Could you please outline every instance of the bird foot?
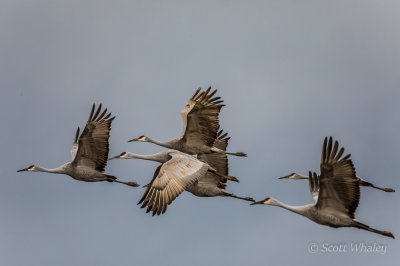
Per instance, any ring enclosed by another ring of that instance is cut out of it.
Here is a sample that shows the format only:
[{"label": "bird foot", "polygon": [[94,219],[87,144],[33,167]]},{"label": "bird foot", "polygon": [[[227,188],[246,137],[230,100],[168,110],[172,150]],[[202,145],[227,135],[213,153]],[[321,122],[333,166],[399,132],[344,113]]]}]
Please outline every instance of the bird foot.
[{"label": "bird foot", "polygon": [[133,187],[137,187],[141,186],[137,183],[132,181],[130,182],[126,182],[126,185]]},{"label": "bird foot", "polygon": [[395,192],[395,190],[391,188],[384,188],[383,190],[386,192]]}]

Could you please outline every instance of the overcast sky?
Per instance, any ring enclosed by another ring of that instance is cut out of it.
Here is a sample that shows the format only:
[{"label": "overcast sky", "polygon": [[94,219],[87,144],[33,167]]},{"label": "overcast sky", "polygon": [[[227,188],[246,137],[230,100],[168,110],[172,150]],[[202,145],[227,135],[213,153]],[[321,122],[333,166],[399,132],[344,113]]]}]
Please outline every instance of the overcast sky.
[{"label": "overcast sky", "polygon": [[[307,181],[282,181],[275,178],[295,171],[306,174],[309,169],[319,171],[320,150],[325,136],[333,135],[351,153],[358,174],[378,185],[399,188],[400,112],[400,5],[397,1],[83,1],[1,0],[0,5],[0,118],[2,122],[0,197],[0,265],[202,265],[307,265],[394,264],[400,260],[398,241],[353,228],[334,229],[316,224],[303,217],[275,207],[255,206],[231,198],[201,198],[185,193],[175,200],[164,216],[154,218],[136,205],[144,190],[115,184],[78,182],[67,176],[42,173],[15,173],[19,169],[34,163],[51,169],[68,161],[76,127],[85,125],[92,103],[101,103],[115,114],[110,141],[110,156],[126,151],[146,154],[161,151],[161,147],[145,143],[127,143],[128,139],[144,134],[159,140],[170,140],[180,135],[182,125],[179,113],[196,88],[213,86],[227,103],[221,114],[221,127],[231,134],[230,151],[247,151],[249,158],[230,158],[230,174],[238,177],[242,182],[228,185],[230,191],[260,199],[271,196],[293,205],[311,204]],[[375,228],[388,230],[400,237],[399,193],[386,193],[362,187],[361,200],[356,215],[359,220]],[[151,178],[158,163],[136,160],[111,161],[105,171],[124,180],[134,180],[145,185]],[[323,244],[377,243],[387,246],[386,254],[308,252],[308,246],[315,242],[321,248]]]}]

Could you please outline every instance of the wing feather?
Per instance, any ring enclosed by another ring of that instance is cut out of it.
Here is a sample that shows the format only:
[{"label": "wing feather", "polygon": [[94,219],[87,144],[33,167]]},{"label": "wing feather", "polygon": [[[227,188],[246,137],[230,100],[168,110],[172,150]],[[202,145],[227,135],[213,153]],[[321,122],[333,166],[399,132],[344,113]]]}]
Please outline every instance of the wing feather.
[{"label": "wing feather", "polygon": [[80,129],[78,126],[75,136],[75,140],[74,140],[70,153],[71,151],[71,158],[72,158],[71,160],[73,161],[75,159],[78,149],[79,144],[78,141],[80,130]]},{"label": "wing feather", "polygon": [[184,128],[182,139],[189,146],[193,146],[204,145],[212,147],[217,136],[219,125],[219,114],[221,109],[224,105],[220,97],[211,98],[216,94],[217,90],[211,91],[211,86],[205,91],[197,90],[181,112]]},{"label": "wing feather", "polygon": [[354,214],[358,206],[360,195],[360,190],[354,166],[349,154],[341,158],[340,158],[344,151],[344,147],[340,149],[339,154],[336,154],[339,145],[337,140],[332,148],[333,142],[332,137],[330,137],[329,141],[325,138],[322,151],[321,170],[321,175],[319,178],[319,189],[318,200],[316,205],[318,208],[331,209],[337,211],[341,211],[349,215],[349,217],[354,218]]},{"label": "wing feather", "polygon": [[318,201],[319,187],[319,180],[317,175],[314,171],[314,173],[309,172],[309,183],[310,193],[313,198],[315,203]]},{"label": "wing feather", "polygon": [[[228,166],[228,155],[221,153],[210,153],[206,154],[198,154],[197,157],[200,160],[206,163],[215,169],[222,175],[227,176],[229,171]],[[214,173],[208,171],[205,176],[200,178],[199,183],[207,183],[207,184],[211,183],[221,188],[225,188],[226,186],[227,179],[221,176]],[[230,138],[227,133],[223,133],[223,130],[219,130],[217,138],[214,143],[214,147],[215,147],[221,150],[226,151]]]},{"label": "wing feather", "polygon": [[151,182],[147,187],[146,191],[138,204],[142,204],[140,208],[148,207],[147,211],[153,213],[153,215],[165,213],[168,205],[172,203],[175,198],[181,194],[184,190],[195,182],[208,171],[209,166],[206,164],[196,159],[189,155],[178,152],[170,152],[171,159],[160,166],[156,171]]},{"label": "wing feather", "polygon": [[109,139],[111,127],[112,122],[115,117],[110,117],[112,113],[107,113],[107,109],[104,109],[102,113],[100,114],[102,107],[101,103],[95,112],[95,103],[93,106],[89,118],[83,131],[79,138],[78,143],[78,149],[75,157],[73,160],[74,164],[84,165],[95,169],[100,172],[104,171],[107,164],[109,148]]}]

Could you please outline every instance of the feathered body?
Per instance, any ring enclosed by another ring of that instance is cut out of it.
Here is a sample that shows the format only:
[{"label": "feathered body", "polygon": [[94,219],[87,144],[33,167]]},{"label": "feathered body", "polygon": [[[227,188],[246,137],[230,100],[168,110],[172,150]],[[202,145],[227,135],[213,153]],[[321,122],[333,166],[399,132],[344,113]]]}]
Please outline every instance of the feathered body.
[{"label": "feathered body", "polygon": [[359,182],[355,170],[354,166],[349,154],[343,157],[344,148],[339,149],[339,145],[337,141],[333,144],[332,136],[329,139],[325,137],[321,157],[321,175],[319,176],[315,173],[309,172],[309,178],[310,192],[316,203],[302,206],[291,206],[272,198],[267,198],[253,204],[260,204],[276,206],[280,207],[304,216],[317,223],[335,228],[342,227],[354,227],[376,233],[385,236],[395,238],[391,232],[374,229],[360,222],[355,219],[355,212],[359,204],[360,194]]},{"label": "feathered body", "polygon": [[242,152],[230,153],[217,148],[214,144],[219,130],[219,114],[224,104],[220,97],[214,97],[214,96],[218,90],[211,91],[211,86],[205,91],[203,91],[199,88],[193,95],[182,110],[181,115],[183,122],[183,133],[181,137],[167,142],[163,142],[155,140],[143,135],[139,137],[135,138],[129,141],[134,141],[149,142],[166,148],[180,151],[192,155],[196,154],[219,153],[229,154],[239,156],[248,156]]},{"label": "feathered body", "polygon": [[94,103],[89,118],[81,135],[79,135],[80,129],[77,129],[74,142],[72,146],[71,153],[72,161],[53,169],[49,169],[33,165],[18,171],[43,172],[68,175],[76,180],[88,182],[96,182],[103,181],[116,182],[131,186],[138,186],[138,184],[134,182],[124,182],[120,181],[115,177],[104,173],[108,160],[109,144],[109,140],[112,120],[116,117],[110,117],[112,113],[108,113],[106,108],[102,111],[101,103],[96,111]]}]

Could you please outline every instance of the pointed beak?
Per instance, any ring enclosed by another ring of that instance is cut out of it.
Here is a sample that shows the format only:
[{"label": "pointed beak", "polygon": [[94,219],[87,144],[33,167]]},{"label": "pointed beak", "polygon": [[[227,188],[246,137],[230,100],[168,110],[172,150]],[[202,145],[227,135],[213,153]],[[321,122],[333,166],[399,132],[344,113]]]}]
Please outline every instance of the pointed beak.
[{"label": "pointed beak", "polygon": [[264,202],[264,200],[256,202],[254,202],[249,205],[254,205],[263,204]]},{"label": "pointed beak", "polygon": [[119,159],[120,157],[120,155],[116,155],[116,156],[109,158],[108,161],[115,159]]},{"label": "pointed beak", "polygon": [[138,141],[138,138],[134,138],[132,139],[127,141],[130,142]]},{"label": "pointed beak", "polygon": [[277,178],[279,179],[288,179],[290,177],[288,176],[284,176],[282,177]]},{"label": "pointed beak", "polygon": [[28,168],[24,168],[16,171],[19,172],[28,171],[29,167]]}]

